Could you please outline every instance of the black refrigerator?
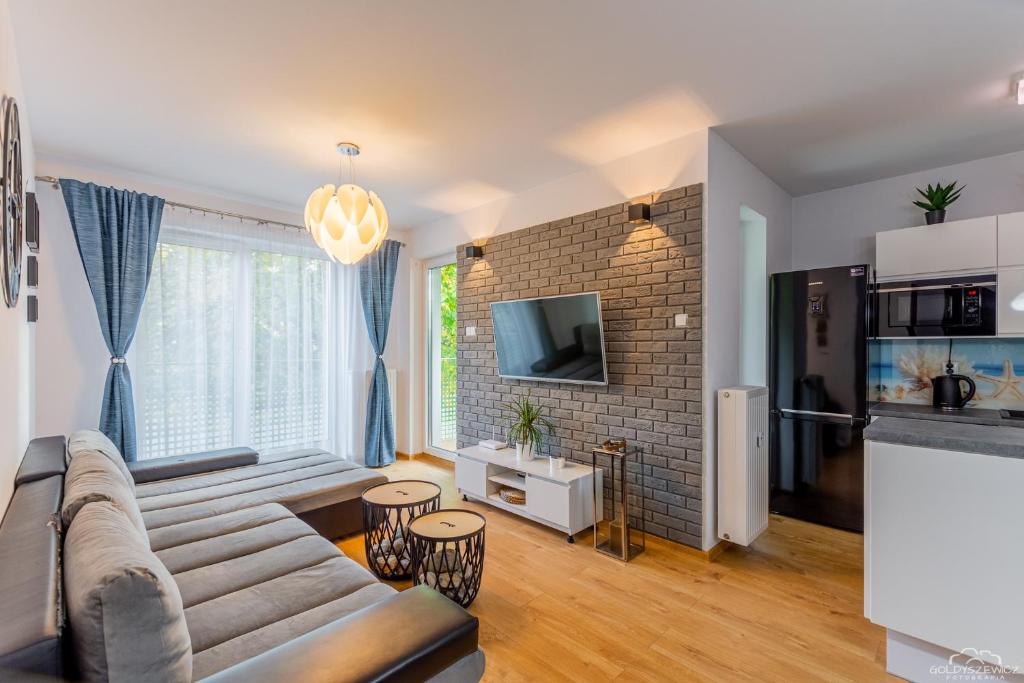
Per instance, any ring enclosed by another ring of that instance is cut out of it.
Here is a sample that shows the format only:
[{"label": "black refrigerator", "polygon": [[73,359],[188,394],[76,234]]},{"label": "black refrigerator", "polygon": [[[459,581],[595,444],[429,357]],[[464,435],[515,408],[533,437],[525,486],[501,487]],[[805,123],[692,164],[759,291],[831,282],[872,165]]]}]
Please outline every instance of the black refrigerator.
[{"label": "black refrigerator", "polygon": [[863,531],[863,430],[866,425],[867,395],[868,265],[859,265],[773,274],[769,283],[769,354],[771,511],[784,515],[847,530]]}]

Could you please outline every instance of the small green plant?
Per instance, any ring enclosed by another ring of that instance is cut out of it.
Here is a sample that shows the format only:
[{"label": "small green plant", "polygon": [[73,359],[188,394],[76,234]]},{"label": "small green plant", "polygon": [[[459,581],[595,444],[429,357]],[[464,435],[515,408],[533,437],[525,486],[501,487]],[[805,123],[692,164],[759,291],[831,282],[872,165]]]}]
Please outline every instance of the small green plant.
[{"label": "small green plant", "polygon": [[507,404],[506,408],[513,414],[508,434],[509,438],[514,442],[522,443],[524,446],[528,444],[539,444],[542,438],[542,430],[552,435],[554,431],[554,425],[543,416],[543,406],[531,403],[529,391],[525,396],[521,396],[513,402]]},{"label": "small green plant", "polygon": [[925,190],[917,187],[917,191],[924,199],[924,201],[914,201],[913,204],[927,211],[937,211],[944,210],[959,198],[960,193],[964,188],[957,189],[957,181],[954,182],[944,187],[940,182],[933,187],[930,183]]}]

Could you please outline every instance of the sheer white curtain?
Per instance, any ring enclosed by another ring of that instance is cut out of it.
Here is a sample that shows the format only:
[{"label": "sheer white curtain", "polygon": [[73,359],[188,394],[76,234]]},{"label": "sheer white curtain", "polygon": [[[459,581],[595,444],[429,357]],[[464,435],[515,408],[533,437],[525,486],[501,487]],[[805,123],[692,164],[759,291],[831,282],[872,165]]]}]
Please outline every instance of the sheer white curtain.
[{"label": "sheer white curtain", "polygon": [[336,265],[336,289],[339,314],[336,319],[336,330],[338,369],[337,373],[336,446],[338,454],[360,463],[364,462],[364,441],[368,374],[371,370],[374,358],[366,328],[359,296],[358,266]]},{"label": "sheer white curtain", "polygon": [[233,444],[235,418],[233,401],[235,364],[234,343],[235,294],[233,286],[234,254],[227,251],[162,242],[158,247],[134,345],[135,362],[131,364],[135,386],[139,457],[147,457],[227,447]]},{"label": "sheer white curtain", "polygon": [[354,269],[335,265],[316,247],[306,232],[169,209],[164,216],[158,254],[136,337],[134,362],[140,457],[154,457],[235,445],[247,445],[262,451],[320,446],[357,459],[361,455],[362,427],[358,415],[348,414],[366,401],[351,398],[354,388],[349,376],[355,367],[369,367],[368,349]]}]

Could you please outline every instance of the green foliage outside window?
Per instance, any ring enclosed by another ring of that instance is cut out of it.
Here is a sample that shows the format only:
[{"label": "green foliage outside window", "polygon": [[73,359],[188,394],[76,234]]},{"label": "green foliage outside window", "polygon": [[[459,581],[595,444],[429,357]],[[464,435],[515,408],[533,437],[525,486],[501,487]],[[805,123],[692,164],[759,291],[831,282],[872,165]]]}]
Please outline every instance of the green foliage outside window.
[{"label": "green foliage outside window", "polygon": [[440,296],[441,388],[441,423],[442,439],[454,439],[456,430],[456,402],[457,384],[456,374],[457,302],[456,290],[457,276],[455,263],[440,268]]}]

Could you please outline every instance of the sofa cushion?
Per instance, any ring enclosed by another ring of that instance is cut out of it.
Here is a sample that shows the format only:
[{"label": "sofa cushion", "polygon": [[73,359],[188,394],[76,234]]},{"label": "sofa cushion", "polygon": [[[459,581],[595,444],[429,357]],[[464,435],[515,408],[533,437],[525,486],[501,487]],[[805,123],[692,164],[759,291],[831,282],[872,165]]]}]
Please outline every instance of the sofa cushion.
[{"label": "sofa cushion", "polygon": [[184,606],[188,608],[203,602],[256,585],[343,555],[327,540],[315,535],[295,539],[248,555],[244,555],[213,564],[174,574],[174,578],[180,590]]},{"label": "sofa cushion", "polygon": [[131,491],[135,493],[135,486],[134,479],[129,471],[121,453],[109,438],[99,430],[93,429],[83,429],[75,432],[68,438],[66,456],[66,460],[68,467],[78,454],[86,452],[97,452],[108,458],[118,469]]},{"label": "sofa cushion", "polygon": [[222,535],[253,528],[280,520],[294,518],[293,514],[280,504],[269,503],[187,522],[148,530],[151,547],[155,552],[216,537]]},{"label": "sofa cushion", "polygon": [[205,567],[232,559],[254,554],[300,538],[317,536],[315,530],[288,513],[289,517],[262,525],[236,531],[158,551],[157,556],[172,574],[176,574]]},{"label": "sofa cushion", "polygon": [[238,637],[352,594],[370,585],[381,585],[369,571],[348,558],[339,554],[330,559],[218,597],[187,608],[185,613],[192,639],[194,651],[198,653]]},{"label": "sofa cushion", "polygon": [[194,655],[193,662],[193,678],[199,680],[302,635],[333,621],[342,618],[388,597],[396,592],[394,588],[382,583],[374,583],[358,589],[345,596],[325,602],[307,610],[271,623],[218,644]]},{"label": "sofa cushion", "polygon": [[140,499],[208,488],[214,486],[264,477],[269,475],[301,470],[310,467],[327,463],[343,463],[347,469],[356,469],[358,465],[326,451],[305,449],[301,450],[260,456],[258,463],[237,468],[224,469],[212,472],[202,473],[137,484],[136,495]]},{"label": "sofa cushion", "polygon": [[139,498],[146,527],[151,530],[222,514],[267,503],[281,503],[294,513],[298,514],[356,499],[371,485],[387,482],[387,477],[377,472],[339,460],[339,462],[266,477],[210,487],[200,495],[204,500],[184,499],[187,493]]},{"label": "sofa cushion", "polygon": [[81,508],[67,534],[64,549],[64,579],[73,646],[82,678],[94,681],[187,681],[191,680],[192,662],[191,641],[178,588],[170,574],[149,548],[145,538],[118,508],[107,502],[95,502]]},{"label": "sofa cushion", "polygon": [[64,483],[64,500],[61,512],[64,527],[69,528],[81,509],[88,504],[101,501],[108,502],[123,512],[126,517],[136,528],[148,545],[147,531],[134,495],[113,463],[109,458],[95,451],[81,451],[73,458],[69,466]]}]

